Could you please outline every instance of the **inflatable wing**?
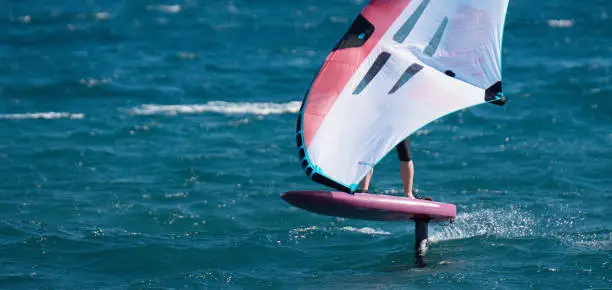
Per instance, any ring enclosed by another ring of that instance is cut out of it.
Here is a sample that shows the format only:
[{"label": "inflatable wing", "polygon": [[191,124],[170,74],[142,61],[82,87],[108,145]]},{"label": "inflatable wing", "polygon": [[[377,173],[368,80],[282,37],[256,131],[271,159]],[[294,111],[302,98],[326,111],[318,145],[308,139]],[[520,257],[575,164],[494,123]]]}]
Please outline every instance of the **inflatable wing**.
[{"label": "inflatable wing", "polygon": [[501,51],[503,30],[508,0],[372,0],[361,12],[328,56],[313,81],[305,97],[298,117],[296,140],[302,167],[308,177],[317,182],[341,191],[352,192],[370,169],[401,141],[428,123],[458,110],[485,103],[504,104],[506,100],[502,93],[501,72]]}]

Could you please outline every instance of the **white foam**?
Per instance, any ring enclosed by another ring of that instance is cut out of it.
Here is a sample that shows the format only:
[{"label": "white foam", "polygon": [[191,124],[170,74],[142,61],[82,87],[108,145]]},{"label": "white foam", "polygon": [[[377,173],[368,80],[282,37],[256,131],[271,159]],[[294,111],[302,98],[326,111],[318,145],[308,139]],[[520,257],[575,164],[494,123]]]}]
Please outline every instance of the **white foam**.
[{"label": "white foam", "polygon": [[314,226],[309,226],[311,227],[299,228],[298,228],[291,230],[291,233],[296,234],[312,232],[318,229],[318,227]]},{"label": "white foam", "polygon": [[189,52],[178,52],[177,55],[178,58],[182,60],[190,60],[196,58],[196,57],[195,53]]},{"label": "white foam", "polygon": [[354,232],[372,235],[390,235],[391,233],[378,229],[374,229],[369,227],[359,228],[357,228],[349,226],[345,226],[345,227],[340,228],[345,231]]},{"label": "white foam", "polygon": [[573,241],[573,245],[577,247],[581,247],[598,250],[608,250],[612,249],[612,240],[576,240],[578,241]]},{"label": "white foam", "polygon": [[560,210],[552,209],[543,216],[538,216],[520,209],[507,208],[502,209],[476,210],[478,211],[459,214],[453,224],[436,227],[436,232],[430,235],[428,242],[435,243],[443,241],[469,239],[475,237],[489,237],[505,239],[513,239],[529,237],[534,238],[553,238],[572,248],[591,251],[610,251],[612,247],[612,232],[599,231],[583,232],[579,229],[583,227],[582,222],[584,218],[580,211],[575,212],[570,208],[561,208],[562,214],[556,213]]},{"label": "white foam", "polygon": [[343,231],[371,235],[391,235],[391,233],[378,229],[374,229],[369,227],[357,228],[349,226],[341,227],[334,227],[328,228],[326,227],[320,228],[316,226],[310,226],[290,230],[289,235],[289,240],[297,241],[305,239],[314,235],[328,233],[330,232]]},{"label": "white foam", "polygon": [[145,104],[130,110],[130,114],[141,115],[150,115],[163,114],[167,115],[188,114],[194,114],[210,112],[228,114],[244,114],[267,115],[274,114],[297,113],[300,108],[301,102],[295,101],[284,103],[258,103],[240,102],[236,103],[220,101],[214,101],[204,104],[182,105],[167,105]]},{"label": "white foam", "polygon": [[24,16],[20,16],[19,19],[22,23],[26,23],[26,24],[31,22],[31,17],[30,15],[26,15]]},{"label": "white foam", "polygon": [[560,19],[556,20],[550,19],[552,20],[548,20],[548,23],[549,27],[564,28],[569,28],[574,26],[574,20],[568,19]]},{"label": "white foam", "polygon": [[177,4],[175,5],[149,5],[148,4],[147,9],[152,10],[169,13],[177,13],[181,11],[181,6]]},{"label": "white foam", "polygon": [[233,14],[237,14],[239,11],[237,7],[234,3],[230,1],[230,2],[227,7],[229,11]]},{"label": "white foam", "polygon": [[585,233],[576,234],[560,233],[551,235],[566,244],[577,248],[589,250],[612,250],[612,233],[605,234]]},{"label": "white foam", "polygon": [[40,113],[35,113],[13,114],[0,114],[0,120],[11,120],[26,119],[83,119],[85,114],[79,113],[53,112],[42,112]]},{"label": "white foam", "polygon": [[165,194],[165,198],[183,198],[188,197],[189,194],[186,192],[180,192],[176,193],[167,193]]},{"label": "white foam", "polygon": [[95,12],[94,14],[94,18],[97,20],[106,20],[110,18],[110,14],[108,12],[102,11],[100,12]]},{"label": "white foam", "polygon": [[107,78],[103,79],[87,78],[89,79],[82,79],[78,82],[81,82],[79,83],[86,86],[90,88],[100,85],[107,84],[111,81]]},{"label": "white foam", "polygon": [[306,238],[311,235],[316,231],[320,229],[319,228],[315,226],[309,226],[311,227],[298,228],[290,230],[289,235],[289,239],[297,242],[298,241]]},{"label": "white foam", "polygon": [[530,214],[514,210],[481,210],[471,213],[462,213],[457,216],[454,223],[448,226],[443,227],[440,231],[433,234],[428,240],[434,243],[439,241],[465,239],[477,236],[485,236],[489,235],[504,238],[513,238],[529,236],[534,234],[536,227],[536,221]]}]

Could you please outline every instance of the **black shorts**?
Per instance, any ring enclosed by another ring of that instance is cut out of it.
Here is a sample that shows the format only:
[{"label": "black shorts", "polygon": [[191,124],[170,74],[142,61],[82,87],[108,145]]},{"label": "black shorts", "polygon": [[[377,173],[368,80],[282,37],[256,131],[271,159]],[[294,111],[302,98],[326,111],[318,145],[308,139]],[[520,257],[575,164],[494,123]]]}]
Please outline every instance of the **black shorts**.
[{"label": "black shorts", "polygon": [[396,150],[400,161],[407,162],[411,161],[410,139],[410,138],[408,137],[405,139],[397,145],[396,146]]}]

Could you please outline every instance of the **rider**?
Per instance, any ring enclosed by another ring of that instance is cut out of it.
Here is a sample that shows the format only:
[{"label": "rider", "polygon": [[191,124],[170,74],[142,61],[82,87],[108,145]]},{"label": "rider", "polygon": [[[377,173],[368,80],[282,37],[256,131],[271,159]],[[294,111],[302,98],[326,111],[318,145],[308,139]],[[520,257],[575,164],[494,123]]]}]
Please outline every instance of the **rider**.
[{"label": "rider", "polygon": [[[411,156],[410,145],[410,141],[409,136],[396,146],[396,150],[400,161],[400,175],[403,183],[404,191],[405,196],[409,198],[414,199],[413,190],[413,185],[414,167]],[[373,169],[368,173],[360,183],[360,189],[356,192],[368,192],[369,183],[373,174]]]}]

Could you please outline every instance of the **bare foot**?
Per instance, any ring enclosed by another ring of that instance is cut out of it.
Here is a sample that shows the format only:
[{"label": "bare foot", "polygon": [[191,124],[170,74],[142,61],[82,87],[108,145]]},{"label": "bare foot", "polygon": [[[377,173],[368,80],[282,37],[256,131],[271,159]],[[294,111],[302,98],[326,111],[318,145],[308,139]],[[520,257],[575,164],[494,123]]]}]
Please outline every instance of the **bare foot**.
[{"label": "bare foot", "polygon": [[405,193],[405,196],[410,199],[416,199],[413,195],[412,193]]}]

